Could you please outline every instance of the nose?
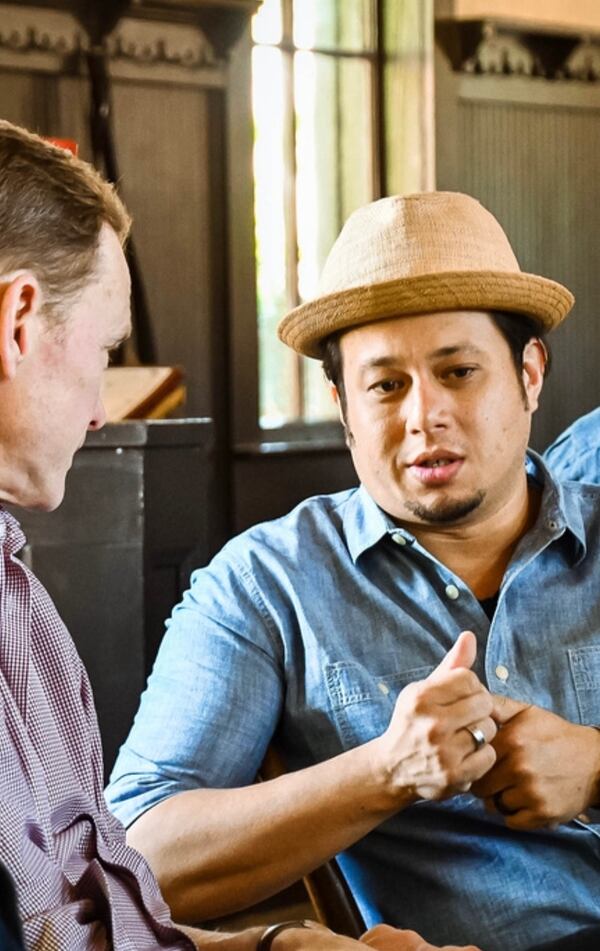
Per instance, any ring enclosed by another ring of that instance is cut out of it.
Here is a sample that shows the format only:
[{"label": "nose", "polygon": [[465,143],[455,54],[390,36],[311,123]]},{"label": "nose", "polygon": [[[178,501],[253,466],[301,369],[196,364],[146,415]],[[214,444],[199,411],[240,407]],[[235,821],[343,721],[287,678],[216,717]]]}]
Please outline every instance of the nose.
[{"label": "nose", "polygon": [[102,428],[105,424],[107,420],[107,416],[104,404],[101,398],[98,398],[92,417],[88,425],[88,430],[96,431]]},{"label": "nose", "polygon": [[434,380],[418,377],[412,380],[409,391],[405,397],[404,404],[406,429],[410,433],[415,434],[432,432],[445,429],[447,425],[447,411],[444,388]]}]

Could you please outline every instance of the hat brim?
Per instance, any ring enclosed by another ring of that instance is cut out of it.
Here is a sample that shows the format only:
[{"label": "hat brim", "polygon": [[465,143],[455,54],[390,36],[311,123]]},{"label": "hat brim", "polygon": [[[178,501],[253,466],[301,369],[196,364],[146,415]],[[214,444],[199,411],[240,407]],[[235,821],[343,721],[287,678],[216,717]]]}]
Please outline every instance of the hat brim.
[{"label": "hat brim", "polygon": [[540,276],[521,272],[493,271],[460,272],[456,271],[421,275],[365,286],[350,288],[309,301],[295,308],[282,319],[278,327],[279,339],[302,355],[321,359],[321,342],[334,332],[388,318],[457,310],[500,310],[531,316],[538,319],[547,331],[554,329],[566,316],[574,304],[574,297],[568,289],[559,283]]}]

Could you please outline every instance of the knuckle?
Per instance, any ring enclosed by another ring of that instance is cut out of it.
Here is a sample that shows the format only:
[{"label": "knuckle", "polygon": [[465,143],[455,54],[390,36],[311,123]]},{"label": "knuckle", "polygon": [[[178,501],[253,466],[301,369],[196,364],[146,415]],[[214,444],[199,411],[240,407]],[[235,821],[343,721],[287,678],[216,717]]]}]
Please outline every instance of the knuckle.
[{"label": "knuckle", "polygon": [[535,813],[537,819],[545,824],[556,819],[555,813],[548,802],[544,800],[541,796],[531,796],[531,803],[530,807],[531,811]]},{"label": "knuckle", "polygon": [[481,689],[483,689],[478,677],[472,670],[465,670],[461,671],[464,684],[466,688],[470,690],[470,692],[474,693]]},{"label": "knuckle", "polygon": [[419,682],[411,682],[403,688],[398,697],[397,704],[404,702],[411,701],[414,697]]},{"label": "knuckle", "polygon": [[425,720],[425,735],[428,742],[431,746],[438,747],[442,745],[445,738],[446,731],[442,723],[436,719],[430,717]]},{"label": "knuckle", "polygon": [[431,702],[427,688],[422,689],[416,688],[413,699],[413,710],[415,715],[423,718],[428,721],[432,718],[430,717],[431,709]]},{"label": "knuckle", "polygon": [[489,743],[495,738],[498,732],[498,727],[496,723],[489,717],[486,722],[484,731]]},{"label": "knuckle", "polygon": [[521,758],[517,765],[516,772],[522,785],[529,790],[532,795],[536,796],[540,795],[538,784],[538,778],[537,774],[530,763]]},{"label": "knuckle", "polygon": [[469,771],[455,764],[447,766],[444,772],[444,775],[446,786],[457,790],[466,785],[470,786],[475,777],[471,775]]},{"label": "knuckle", "polygon": [[428,684],[422,680],[420,681],[415,681],[408,685],[403,692],[404,694],[409,696],[415,704],[423,701],[423,699],[428,695]]}]

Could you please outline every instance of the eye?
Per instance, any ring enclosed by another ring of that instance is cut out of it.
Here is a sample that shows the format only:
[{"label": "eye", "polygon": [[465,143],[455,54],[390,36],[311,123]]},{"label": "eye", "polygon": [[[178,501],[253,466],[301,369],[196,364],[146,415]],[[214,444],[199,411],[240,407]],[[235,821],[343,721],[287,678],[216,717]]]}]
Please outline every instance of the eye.
[{"label": "eye", "polygon": [[457,366],[459,367],[454,367],[445,372],[445,376],[453,380],[465,380],[471,378],[478,368],[471,366]]},{"label": "eye", "polygon": [[387,395],[396,392],[401,389],[403,385],[402,381],[395,379],[385,379],[376,382],[369,386],[369,390],[380,394]]}]

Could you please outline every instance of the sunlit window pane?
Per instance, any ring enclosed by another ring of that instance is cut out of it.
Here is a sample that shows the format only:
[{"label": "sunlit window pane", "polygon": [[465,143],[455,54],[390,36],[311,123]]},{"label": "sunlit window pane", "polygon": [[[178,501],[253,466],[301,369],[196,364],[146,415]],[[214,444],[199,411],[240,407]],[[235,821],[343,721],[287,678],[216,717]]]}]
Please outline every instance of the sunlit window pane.
[{"label": "sunlit window pane", "polygon": [[374,48],[373,7],[373,0],[298,0],[294,0],[293,8],[294,16],[294,45],[299,48],[342,49],[350,51],[370,50]]},{"label": "sunlit window pane", "polygon": [[281,0],[265,0],[252,20],[252,38],[255,43],[274,44],[279,43],[282,38],[282,13]]},{"label": "sunlit window pane", "polygon": [[296,183],[299,262],[298,271],[300,298],[307,299],[315,294],[324,261],[343,223],[352,211],[373,198],[370,68],[364,61],[338,59],[324,55],[301,52],[295,56],[296,146],[297,179]]},{"label": "sunlit window pane", "polygon": [[[360,60],[347,60],[301,51],[295,58],[295,73],[297,194],[298,266],[299,293],[303,300],[317,293],[319,276],[326,257],[341,227],[350,213],[373,198],[371,90],[371,75],[368,63]],[[319,364],[312,360],[305,360],[303,367],[305,403],[304,418],[309,422],[336,418],[337,414]]]},{"label": "sunlit window pane", "polygon": [[433,0],[403,0],[402,4],[386,3],[384,7],[385,66],[384,71],[386,114],[387,184],[389,193],[407,193],[432,189],[434,185],[433,45],[433,25],[434,19]]},{"label": "sunlit window pane", "polygon": [[286,240],[284,135],[287,105],[284,100],[284,53],[269,47],[256,47],[253,51],[253,108],[255,124],[254,164],[255,184],[255,213],[259,338],[260,414],[263,426],[280,426],[295,414],[294,393],[288,382],[294,376],[295,354],[279,342],[276,335],[276,325],[288,306],[286,287]]},{"label": "sunlit window pane", "polygon": [[[266,0],[253,20],[254,58],[256,237],[258,282],[261,426],[270,428],[293,422],[319,422],[338,417],[318,361],[301,359],[276,339],[278,321],[297,302],[316,295],[323,263],[344,221],[356,208],[376,198],[376,115],[373,107],[377,65],[371,54],[375,48],[378,0]],[[385,55],[383,68],[388,186],[403,191],[428,185],[431,164],[424,153],[430,140],[430,113],[423,106],[429,99],[433,0],[394,0],[383,4]]]}]

